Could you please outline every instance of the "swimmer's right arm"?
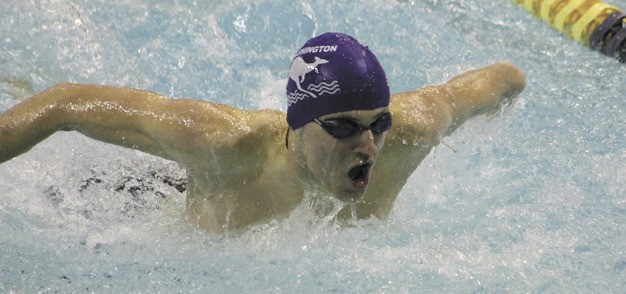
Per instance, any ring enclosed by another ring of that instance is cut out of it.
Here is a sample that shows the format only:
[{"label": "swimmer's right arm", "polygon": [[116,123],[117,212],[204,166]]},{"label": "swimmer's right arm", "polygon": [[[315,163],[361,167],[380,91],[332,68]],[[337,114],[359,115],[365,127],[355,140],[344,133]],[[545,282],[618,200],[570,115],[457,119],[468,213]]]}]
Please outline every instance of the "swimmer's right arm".
[{"label": "swimmer's right arm", "polygon": [[242,128],[237,123],[243,124],[245,120],[245,112],[232,107],[201,101],[182,99],[170,99],[148,91],[104,86],[69,84],[65,83],[55,86],[28,99],[0,115],[0,163],[9,160],[29,150],[35,145],[55,132],[61,130],[75,130],[94,139],[142,151],[183,163],[197,161],[199,157],[214,145],[226,140]]}]

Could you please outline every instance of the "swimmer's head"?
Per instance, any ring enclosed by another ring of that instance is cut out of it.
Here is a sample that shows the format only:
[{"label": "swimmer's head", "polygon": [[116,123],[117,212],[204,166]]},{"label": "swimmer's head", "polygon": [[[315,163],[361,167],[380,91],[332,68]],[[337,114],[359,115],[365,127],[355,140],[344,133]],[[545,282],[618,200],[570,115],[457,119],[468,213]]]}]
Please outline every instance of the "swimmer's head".
[{"label": "swimmer's head", "polygon": [[324,115],[355,110],[370,110],[388,106],[390,94],[385,73],[377,59],[369,49],[350,36],[340,33],[325,33],[307,41],[294,58],[290,67],[287,88],[288,103],[287,120],[290,127],[295,130]]}]

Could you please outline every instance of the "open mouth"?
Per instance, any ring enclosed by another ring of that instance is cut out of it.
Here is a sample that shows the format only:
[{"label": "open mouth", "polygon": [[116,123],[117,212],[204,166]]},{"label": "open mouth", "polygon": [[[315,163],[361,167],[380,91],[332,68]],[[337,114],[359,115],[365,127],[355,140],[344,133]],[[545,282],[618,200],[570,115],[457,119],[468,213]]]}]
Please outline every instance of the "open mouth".
[{"label": "open mouth", "polygon": [[369,174],[372,164],[373,163],[364,163],[366,164],[361,164],[354,167],[349,170],[348,175],[352,186],[358,189],[364,189],[367,185],[369,181]]}]

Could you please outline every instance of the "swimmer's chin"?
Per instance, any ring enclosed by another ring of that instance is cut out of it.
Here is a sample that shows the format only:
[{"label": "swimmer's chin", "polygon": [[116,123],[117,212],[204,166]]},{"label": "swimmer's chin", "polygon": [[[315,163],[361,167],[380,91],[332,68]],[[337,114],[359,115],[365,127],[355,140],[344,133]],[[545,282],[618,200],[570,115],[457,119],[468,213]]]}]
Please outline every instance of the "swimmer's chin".
[{"label": "swimmer's chin", "polygon": [[358,189],[360,190],[346,190],[336,193],[334,193],[335,198],[343,202],[348,203],[352,203],[357,201],[362,198],[364,194],[364,190],[362,189]]}]

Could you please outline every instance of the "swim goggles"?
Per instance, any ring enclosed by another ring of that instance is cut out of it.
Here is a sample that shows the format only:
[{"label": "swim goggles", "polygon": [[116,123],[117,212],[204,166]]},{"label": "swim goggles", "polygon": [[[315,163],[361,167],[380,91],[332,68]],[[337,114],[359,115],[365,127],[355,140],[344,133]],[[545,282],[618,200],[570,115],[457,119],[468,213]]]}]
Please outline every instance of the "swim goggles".
[{"label": "swim goggles", "polygon": [[319,125],[328,133],[332,136],[339,139],[347,138],[364,131],[371,130],[375,134],[380,134],[390,129],[392,125],[392,117],[390,113],[386,113],[367,127],[362,126],[353,121],[353,120],[341,118],[334,118],[321,121],[316,118],[312,120]]}]

